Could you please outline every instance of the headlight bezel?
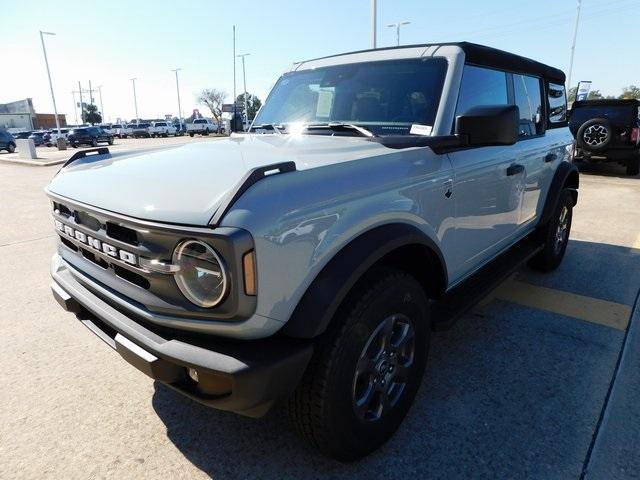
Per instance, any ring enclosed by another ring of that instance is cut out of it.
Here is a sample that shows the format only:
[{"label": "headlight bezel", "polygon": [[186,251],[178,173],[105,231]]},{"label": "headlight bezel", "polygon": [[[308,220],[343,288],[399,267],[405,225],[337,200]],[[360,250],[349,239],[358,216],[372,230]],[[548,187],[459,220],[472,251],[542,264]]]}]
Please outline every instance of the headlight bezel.
[{"label": "headlight bezel", "polygon": [[[230,277],[228,269],[221,255],[216,250],[216,249],[206,242],[193,238],[189,238],[180,241],[173,250],[172,257],[172,263],[181,268],[173,274],[174,280],[179,290],[186,299],[194,305],[201,308],[210,309],[218,306],[223,303],[229,293],[230,287]],[[222,288],[220,294],[216,296],[213,300],[204,301],[196,295],[183,276],[183,265],[181,262],[181,258],[185,253],[186,248],[193,244],[203,246],[207,253],[211,254],[219,266],[222,277]]]}]

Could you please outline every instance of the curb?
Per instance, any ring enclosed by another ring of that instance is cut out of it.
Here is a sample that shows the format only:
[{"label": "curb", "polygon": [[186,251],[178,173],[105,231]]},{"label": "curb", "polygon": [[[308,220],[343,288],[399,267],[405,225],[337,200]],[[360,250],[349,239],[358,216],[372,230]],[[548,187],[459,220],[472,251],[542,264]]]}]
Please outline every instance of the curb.
[{"label": "curb", "polygon": [[54,160],[48,161],[42,161],[23,159],[10,159],[0,158],[0,163],[7,163],[27,165],[34,166],[50,166],[65,163],[67,159]]},{"label": "curb", "polygon": [[640,374],[640,290],[634,304],[610,387],[604,402],[602,412],[586,457],[580,479],[591,480],[603,479],[616,480],[637,479],[640,462],[640,382],[637,378]]}]

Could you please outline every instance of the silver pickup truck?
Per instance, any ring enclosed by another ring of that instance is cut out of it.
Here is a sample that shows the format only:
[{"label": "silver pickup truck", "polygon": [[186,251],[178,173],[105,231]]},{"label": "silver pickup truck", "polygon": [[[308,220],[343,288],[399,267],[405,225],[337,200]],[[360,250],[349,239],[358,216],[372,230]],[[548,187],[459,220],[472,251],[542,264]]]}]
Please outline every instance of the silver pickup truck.
[{"label": "silver pickup truck", "polygon": [[278,80],[248,133],[234,134],[229,138],[143,154],[112,154],[105,148],[75,154],[47,186],[59,242],[51,267],[53,293],[58,302],[130,363],[150,377],[208,406],[255,417],[264,415],[276,402],[285,402],[298,432],[326,454],[347,461],[370,453],[387,440],[401,424],[423,379],[431,331],[447,327],[523,263],[544,272],[557,268],[566,251],[579,177],[571,159],[572,137],[568,129],[564,72],[516,55],[475,44],[453,43],[361,51],[301,62]]}]

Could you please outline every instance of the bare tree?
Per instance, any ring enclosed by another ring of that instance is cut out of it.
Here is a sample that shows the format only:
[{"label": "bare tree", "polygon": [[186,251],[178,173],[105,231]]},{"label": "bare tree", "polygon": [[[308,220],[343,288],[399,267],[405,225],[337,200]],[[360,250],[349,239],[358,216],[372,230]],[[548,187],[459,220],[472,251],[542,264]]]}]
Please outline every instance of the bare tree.
[{"label": "bare tree", "polygon": [[198,102],[207,106],[210,110],[216,122],[219,123],[221,118],[222,110],[222,105],[227,95],[226,92],[213,88],[215,89],[205,89],[201,91],[198,97]]}]

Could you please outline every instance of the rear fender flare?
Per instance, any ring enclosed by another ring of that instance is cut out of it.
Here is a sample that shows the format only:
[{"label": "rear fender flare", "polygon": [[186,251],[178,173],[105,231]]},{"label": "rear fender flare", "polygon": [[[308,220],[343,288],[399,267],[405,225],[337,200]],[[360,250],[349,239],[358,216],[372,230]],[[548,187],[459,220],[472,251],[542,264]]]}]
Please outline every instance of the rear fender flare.
[{"label": "rear fender flare", "polygon": [[558,167],[555,173],[550,186],[540,220],[538,226],[543,227],[548,223],[556,209],[559,200],[564,189],[569,189],[572,195],[574,206],[578,199],[579,175],[577,167],[572,163],[562,161]]}]

